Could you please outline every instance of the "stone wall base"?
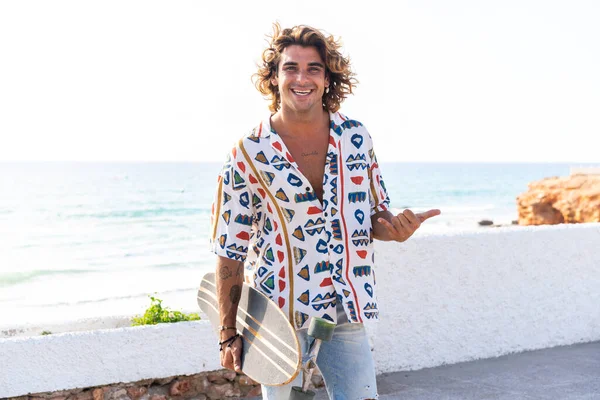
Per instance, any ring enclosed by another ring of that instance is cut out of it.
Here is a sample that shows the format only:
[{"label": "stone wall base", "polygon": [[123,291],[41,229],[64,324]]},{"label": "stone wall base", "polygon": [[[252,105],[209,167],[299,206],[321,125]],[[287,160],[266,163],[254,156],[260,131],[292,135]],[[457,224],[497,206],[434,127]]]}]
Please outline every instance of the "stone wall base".
[{"label": "stone wall base", "polygon": [[[6,398],[10,400],[168,400],[172,399],[207,400],[238,399],[261,396],[261,386],[248,377],[230,370],[223,369],[186,376],[176,376],[159,379],[149,379],[141,381],[128,383],[119,383],[102,386],[33,394],[23,396]],[[312,380],[312,389],[324,387],[323,379],[316,370]]]}]

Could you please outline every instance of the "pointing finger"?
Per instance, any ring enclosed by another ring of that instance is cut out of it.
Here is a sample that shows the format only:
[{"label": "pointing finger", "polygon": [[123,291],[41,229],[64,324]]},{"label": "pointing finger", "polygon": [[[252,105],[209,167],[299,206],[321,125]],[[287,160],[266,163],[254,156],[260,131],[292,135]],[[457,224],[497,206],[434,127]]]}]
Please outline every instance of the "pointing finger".
[{"label": "pointing finger", "polygon": [[441,214],[441,211],[438,209],[432,209],[425,212],[417,214],[417,216],[420,220],[422,222],[430,218]]}]

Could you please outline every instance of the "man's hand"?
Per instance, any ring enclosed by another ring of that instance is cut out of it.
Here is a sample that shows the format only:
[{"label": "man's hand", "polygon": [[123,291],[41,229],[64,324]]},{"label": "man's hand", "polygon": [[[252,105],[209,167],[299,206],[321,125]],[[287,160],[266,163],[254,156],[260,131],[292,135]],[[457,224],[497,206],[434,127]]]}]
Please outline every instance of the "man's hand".
[{"label": "man's hand", "polygon": [[408,209],[395,216],[388,211],[376,214],[372,218],[374,237],[379,240],[388,241],[395,240],[393,241],[403,242],[410,238],[423,222],[430,218],[441,214],[440,209],[434,209],[421,213],[414,214],[411,210]]},{"label": "man's hand", "polygon": [[[222,349],[220,352],[220,358],[221,366],[228,369],[241,373],[242,362],[241,359],[243,344],[241,337],[238,337],[230,343],[222,345]],[[221,341],[225,340],[234,335],[233,331],[227,330],[222,331],[221,337]]]}]

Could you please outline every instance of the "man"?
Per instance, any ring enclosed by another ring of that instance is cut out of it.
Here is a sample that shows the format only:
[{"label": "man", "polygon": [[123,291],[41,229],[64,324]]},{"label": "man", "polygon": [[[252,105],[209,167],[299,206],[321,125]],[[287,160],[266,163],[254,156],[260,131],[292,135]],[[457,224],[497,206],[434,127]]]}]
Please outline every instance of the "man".
[{"label": "man", "polygon": [[[441,213],[437,209],[416,215],[408,209],[395,216],[388,211],[389,200],[368,132],[360,122],[348,118],[337,111],[356,83],[348,59],[341,56],[339,43],[314,28],[302,26],[282,30],[276,23],[270,46],[263,53],[263,63],[254,79],[259,91],[270,98],[271,115],[235,145],[219,177],[217,194],[212,211],[212,249],[217,255],[217,289],[221,322],[221,365],[239,372],[242,342],[236,334],[235,319],[244,272],[248,281],[278,304],[295,327],[304,352],[310,346],[306,331],[311,317],[321,317],[337,323],[332,341],[322,345],[317,361],[331,398],[365,399],[377,397],[374,364],[363,323],[378,319],[373,247],[373,239],[403,242],[411,236],[424,220]],[[300,386],[299,377],[296,382],[280,387],[263,387],[263,399],[287,399],[292,385]]]}]

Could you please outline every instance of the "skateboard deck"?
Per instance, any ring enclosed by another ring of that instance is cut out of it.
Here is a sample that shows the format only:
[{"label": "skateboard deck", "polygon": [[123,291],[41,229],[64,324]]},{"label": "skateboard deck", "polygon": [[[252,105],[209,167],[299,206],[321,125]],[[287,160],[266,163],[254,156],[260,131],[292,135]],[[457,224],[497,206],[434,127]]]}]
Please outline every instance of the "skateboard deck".
[{"label": "skateboard deck", "polygon": [[[301,367],[301,349],[294,329],[285,315],[277,305],[266,296],[254,288],[244,283],[242,289],[236,320],[237,329],[243,339],[242,364],[242,372],[258,383],[275,386],[287,384],[297,377]],[[203,277],[197,296],[199,306],[208,317],[218,338],[220,321],[214,273],[208,273]]]}]

